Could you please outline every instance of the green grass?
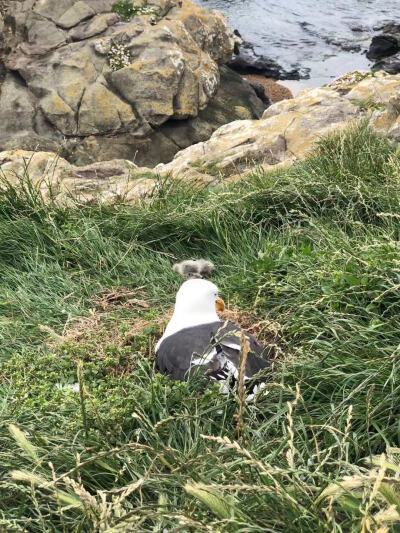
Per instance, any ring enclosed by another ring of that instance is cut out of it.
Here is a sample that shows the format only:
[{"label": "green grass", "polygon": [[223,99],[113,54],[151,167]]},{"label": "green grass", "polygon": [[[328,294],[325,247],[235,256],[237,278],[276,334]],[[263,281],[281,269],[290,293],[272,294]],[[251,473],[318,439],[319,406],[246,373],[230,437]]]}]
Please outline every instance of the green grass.
[{"label": "green grass", "polygon": [[159,15],[159,9],[155,6],[149,6],[146,2],[145,4],[136,6],[132,0],[119,0],[111,5],[111,11],[118,14],[123,22],[129,22],[134,16],[143,14],[146,15],[150,14],[155,15]]},{"label": "green grass", "polygon": [[[399,531],[400,521],[378,513],[400,510],[396,449],[400,444],[400,252],[400,152],[397,146],[361,125],[322,141],[311,157],[287,170],[267,174],[257,171],[243,182],[214,189],[198,188],[176,181],[161,180],[154,196],[142,205],[60,207],[44,204],[31,187],[5,188],[0,197],[0,531],[58,532],[203,531],[240,532],[328,532]],[[234,395],[227,397],[197,381],[175,383],[154,373],[152,342],[160,334],[164,311],[171,306],[180,281],[170,268],[173,261],[193,257],[208,257],[218,265],[214,278],[226,300],[272,324],[284,353],[269,374],[268,394],[246,407],[244,432],[238,440],[235,419],[238,407]],[[125,287],[147,301],[150,307],[116,305],[100,313],[95,296],[114,287]],[[76,383],[80,373],[81,394],[56,386]],[[369,464],[380,453],[388,453],[388,463]],[[67,335],[80,316],[80,335]],[[52,342],[47,329],[62,337]]]}]

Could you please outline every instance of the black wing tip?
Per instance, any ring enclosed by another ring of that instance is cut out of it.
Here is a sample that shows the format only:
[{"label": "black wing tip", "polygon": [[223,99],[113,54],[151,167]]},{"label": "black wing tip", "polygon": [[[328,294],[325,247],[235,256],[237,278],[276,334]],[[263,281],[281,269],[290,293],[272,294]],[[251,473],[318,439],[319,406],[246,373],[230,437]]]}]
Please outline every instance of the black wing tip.
[{"label": "black wing tip", "polygon": [[215,265],[210,261],[203,259],[196,260],[187,260],[177,263],[173,265],[173,271],[181,275],[185,280],[192,279],[201,279],[209,277],[215,268]]}]

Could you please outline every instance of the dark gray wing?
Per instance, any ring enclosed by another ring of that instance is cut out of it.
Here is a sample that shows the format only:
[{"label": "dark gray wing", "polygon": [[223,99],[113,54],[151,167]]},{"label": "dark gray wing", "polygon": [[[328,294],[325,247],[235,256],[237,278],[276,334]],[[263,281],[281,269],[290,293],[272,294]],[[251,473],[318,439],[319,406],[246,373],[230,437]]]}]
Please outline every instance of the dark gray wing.
[{"label": "dark gray wing", "polygon": [[[243,330],[233,322],[216,322],[183,329],[163,340],[157,352],[157,365],[160,372],[167,375],[176,380],[186,380],[194,370],[202,366],[203,372],[215,379],[226,379],[226,373],[238,368],[240,353],[240,336]],[[244,332],[250,343],[250,349],[246,364],[246,376],[250,379],[259,372],[267,368],[271,350],[267,347],[263,346],[251,335]]]}]

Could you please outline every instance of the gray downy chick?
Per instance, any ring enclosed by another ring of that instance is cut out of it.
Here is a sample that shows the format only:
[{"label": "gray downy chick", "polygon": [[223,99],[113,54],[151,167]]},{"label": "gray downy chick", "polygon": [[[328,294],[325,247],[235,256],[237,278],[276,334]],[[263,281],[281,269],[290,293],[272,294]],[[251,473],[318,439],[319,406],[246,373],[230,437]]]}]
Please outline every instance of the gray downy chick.
[{"label": "gray downy chick", "polygon": [[185,280],[192,279],[200,279],[209,277],[215,267],[213,263],[207,260],[203,259],[197,260],[187,260],[177,263],[173,265],[173,271],[181,275]]}]

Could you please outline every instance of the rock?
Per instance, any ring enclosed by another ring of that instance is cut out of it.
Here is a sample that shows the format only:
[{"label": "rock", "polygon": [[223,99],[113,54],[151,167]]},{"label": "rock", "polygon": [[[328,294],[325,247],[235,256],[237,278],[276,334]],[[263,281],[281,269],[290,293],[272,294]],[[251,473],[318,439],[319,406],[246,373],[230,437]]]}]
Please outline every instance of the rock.
[{"label": "rock", "polygon": [[386,23],[378,28],[378,30],[379,30],[386,34],[393,35],[400,34],[400,23],[394,22],[388,22],[390,23]]},{"label": "rock", "polygon": [[106,161],[114,158],[125,159],[129,160],[141,166],[154,166],[154,161],[170,161],[180,148],[171,140],[162,133],[158,131],[151,130],[151,134],[141,137],[131,133],[105,136],[94,135],[85,137],[79,142],[71,145],[69,148],[69,160],[78,165],[85,165],[99,161]]},{"label": "rock", "polygon": [[79,133],[76,121],[76,115],[74,109],[67,104],[59,95],[56,91],[49,91],[47,95],[40,100],[40,108],[50,123],[64,135],[76,135]]},{"label": "rock", "polygon": [[[22,0],[21,10],[28,9],[32,9],[33,13],[40,15],[43,19],[47,19],[55,22],[75,4],[75,0],[57,0],[57,3],[53,0],[41,0],[38,2],[33,2],[31,6],[30,3],[27,3]],[[12,14],[12,11],[15,5],[11,0],[10,5],[9,13]]]},{"label": "rock", "polygon": [[[383,32],[383,34],[374,37],[372,41],[370,49],[366,55],[371,59],[378,59],[373,66],[371,70],[375,71],[382,70],[390,74],[395,74],[400,72],[400,24],[396,22],[390,22],[379,27],[378,30]],[[372,50],[372,57],[371,54],[371,48]],[[380,47],[382,44],[382,50]]]},{"label": "rock", "polygon": [[[395,95],[400,94],[400,76],[390,76],[380,73],[374,76],[366,74],[352,90],[343,93],[339,86],[302,91],[296,98],[282,101],[271,106],[265,111],[261,120],[251,120],[237,121],[223,126],[215,132],[208,141],[191,146],[177,154],[170,163],[156,166],[155,170],[162,175],[170,175],[177,177],[191,176],[194,170],[208,177],[212,176],[226,179],[257,166],[268,169],[290,164],[296,160],[304,158],[321,136],[346,126],[353,120],[367,116],[371,109],[388,106]],[[392,124],[390,131],[397,128]]]},{"label": "rock", "polygon": [[388,105],[393,96],[397,96],[400,90],[400,76],[396,75],[392,76],[388,75],[383,72],[379,72],[366,76],[358,83],[345,95],[346,99],[359,105],[361,103],[368,102],[384,107]]},{"label": "rock", "polygon": [[107,30],[109,26],[111,26],[119,22],[119,18],[117,14],[112,13],[108,14],[101,14],[96,16],[87,22],[85,22],[74,28],[69,32],[69,37],[74,41],[78,41],[85,40],[100,34]]},{"label": "rock", "polygon": [[42,194],[45,200],[51,200],[65,204],[78,202],[87,203],[109,203],[123,199],[130,204],[150,194],[156,183],[155,176],[150,169],[137,167],[128,161],[120,160],[114,160],[80,167],[72,165],[62,158],[51,152],[34,152],[19,150],[0,152],[0,168],[3,176],[11,183],[17,186],[25,179],[27,172],[32,183]]},{"label": "rock", "polygon": [[198,170],[203,168],[206,175],[211,167],[214,174],[228,175],[243,170],[251,165],[275,166],[289,159],[301,158],[305,154],[320,135],[336,126],[357,116],[358,108],[349,102],[343,102],[339,95],[329,89],[316,89],[294,99],[283,101],[273,105],[265,111],[262,121],[238,121],[224,126],[217,130],[207,142],[192,146],[177,154],[172,162],[166,165],[159,165],[155,168],[160,174],[171,173],[174,177],[181,176],[194,167]]},{"label": "rock", "polygon": [[294,69],[290,71],[286,70],[275,61],[270,58],[256,52],[255,51],[253,45],[247,42],[243,42],[238,55],[231,60],[228,64],[232,69],[242,74],[256,74],[275,79],[300,79],[309,77],[308,73],[301,73],[299,69]]},{"label": "rock", "polygon": [[379,59],[393,55],[400,51],[400,44],[397,38],[393,36],[389,35],[379,35],[373,37],[371,44],[367,53],[367,57],[371,60]]},{"label": "rock", "polygon": [[78,130],[81,135],[85,136],[126,131],[135,130],[139,123],[138,119],[135,115],[132,106],[120,99],[112,92],[100,80],[91,85],[83,94],[79,111],[79,119]]},{"label": "rock", "polygon": [[400,143],[400,86],[396,84],[391,83],[392,92],[386,92],[385,97],[383,102],[385,105],[379,108],[374,111],[370,121],[370,124],[375,131],[381,134],[383,134]]},{"label": "rock", "polygon": [[30,55],[47,53],[54,49],[59,47],[67,42],[67,36],[66,32],[56,26],[53,22],[37,18],[33,14],[32,17],[26,25],[27,37],[26,43],[23,44],[23,50]]},{"label": "rock", "polygon": [[57,25],[64,29],[69,29],[84,21],[89,18],[90,18],[96,14],[94,10],[84,1],[78,1],[59,18],[57,22]]},{"label": "rock", "polygon": [[197,117],[184,120],[170,120],[161,125],[155,131],[148,126],[140,135],[128,133],[109,136],[89,136],[72,146],[69,159],[77,164],[87,164],[95,161],[111,159],[115,157],[132,160],[140,166],[154,166],[155,162],[169,162],[178,151],[195,143],[207,140],[215,130],[224,124],[240,119],[251,119],[260,118],[266,106],[257,97],[254,91],[248,84],[243,82],[240,76],[223,65],[220,71],[220,87],[205,109],[199,112]]},{"label": "rock", "polygon": [[369,26],[363,25],[354,25],[350,28],[352,32],[361,33],[365,33],[369,31],[371,31],[370,30]]},{"label": "rock", "polygon": [[[123,199],[128,203],[138,202],[152,192],[157,183],[158,176],[200,181],[209,185],[225,180],[233,182],[257,166],[266,171],[286,167],[305,157],[322,136],[345,128],[354,120],[367,120],[374,130],[400,142],[400,75],[392,76],[380,72],[375,74],[360,73],[358,77],[353,73],[338,80],[331,86],[303,91],[296,98],[284,100],[269,107],[258,120],[238,120],[223,126],[213,133],[210,139],[188,147],[177,154],[170,163],[157,165],[153,170],[143,167],[138,167],[122,157],[117,159],[110,157],[108,161],[74,165],[53,153],[17,150],[0,152],[0,166],[4,176],[11,182],[18,185],[21,176],[25,175],[26,165],[33,183],[47,199],[51,197],[62,203],[87,202],[113,202]],[[131,143],[125,138],[111,135],[99,141],[99,136],[93,134],[76,145],[77,152],[87,153],[87,143],[93,143],[93,154],[99,153],[107,158],[117,143],[120,148],[125,141],[129,148]],[[174,143],[158,130],[152,139],[135,139],[149,149],[159,150],[161,142],[169,142],[176,147]],[[222,78],[235,83],[237,75],[228,69],[222,69]],[[183,144],[187,130],[181,130],[182,135],[178,135],[176,129],[174,142]],[[194,130],[198,131],[194,122],[201,118],[192,118]],[[221,98],[221,106],[226,99]]]},{"label": "rock", "polygon": [[324,38],[326,43],[337,47],[344,51],[349,52],[360,52],[362,48],[360,43],[355,40],[349,37],[328,36]]},{"label": "rock", "polygon": [[165,18],[167,20],[175,20],[180,21],[198,47],[200,49],[207,54],[218,64],[224,64],[228,62],[232,59],[233,51],[239,39],[228,25],[226,16],[222,13],[216,10],[210,11],[199,7],[186,0],[177,2],[178,5],[171,9]]},{"label": "rock", "polygon": [[268,95],[267,95],[264,84],[257,80],[252,78],[248,78],[245,76],[243,76],[254,90],[259,99],[268,107],[272,104],[272,102]]},{"label": "rock", "polygon": [[161,27],[153,27],[150,41],[147,34],[138,37],[135,44],[141,51],[140,55],[127,67],[107,74],[107,78],[112,87],[135,107],[141,116],[152,125],[159,125],[171,118],[186,118],[197,115],[200,109],[204,108],[215,93],[219,84],[219,71],[215,62],[206,54],[198,49],[190,38],[183,25],[173,27],[168,22]]},{"label": "rock", "polygon": [[29,170],[29,178],[33,185],[41,191],[45,199],[50,198],[50,189],[59,187],[61,174],[64,169],[70,169],[70,164],[65,160],[57,156],[57,154],[49,152],[41,152],[23,151],[25,150],[17,150],[0,152],[0,167],[2,175],[6,178],[8,182],[17,186],[25,177],[26,180],[27,167]]},{"label": "rock", "polygon": [[400,53],[399,53],[389,57],[381,60],[375,63],[372,69],[374,71],[378,70],[382,70],[390,74],[395,74],[400,73]]},{"label": "rock", "polygon": [[[202,139],[221,125],[222,118],[227,121],[239,118],[254,118],[266,107],[240,78],[233,84],[241,97],[236,99],[229,94],[227,100],[235,100],[235,107],[228,114],[226,106],[219,112],[221,97],[216,98],[218,118],[207,115],[208,125],[200,115],[211,103],[220,89],[222,65],[229,60],[239,39],[228,26],[222,13],[206,11],[187,0],[152,0],[147,4],[157,12],[156,21],[148,15],[137,15],[127,22],[121,22],[119,15],[111,11],[114,0],[10,0],[4,47],[11,51],[2,57],[6,73],[18,80],[18,100],[13,98],[8,79],[0,99],[0,150],[10,146],[6,131],[12,118],[11,109],[21,118],[9,127],[30,147],[35,142],[42,151],[58,143],[60,151],[72,162],[92,162],[99,157],[141,159],[146,165],[168,161],[181,147],[183,140],[176,141],[183,130],[177,122],[188,121],[186,142],[197,138],[189,121],[199,119]],[[159,129],[169,121],[173,121],[165,133]]]},{"label": "rock", "polygon": [[30,98],[23,81],[18,75],[11,72],[8,72],[1,87],[0,104],[0,115],[2,119],[0,122],[0,142],[7,140],[12,136],[26,135],[34,133],[35,103],[34,98]]},{"label": "rock", "polygon": [[98,162],[83,166],[76,166],[70,165],[67,171],[63,173],[64,177],[83,179],[94,179],[103,180],[108,178],[126,175],[128,171],[135,170],[137,167],[133,164],[122,159],[111,160],[102,162]]},{"label": "rock", "polygon": [[[222,67],[220,73],[221,79],[220,86],[216,94],[205,109],[199,112],[198,117],[184,121],[167,121],[159,130],[170,139],[181,149],[185,148],[197,142],[205,141],[210,138],[212,133],[224,124],[240,119],[252,119],[261,118],[262,114],[266,107],[257,96],[253,88],[249,85],[244,83],[238,74],[226,67]],[[138,164],[147,164],[139,159]],[[165,162],[170,161],[172,157],[164,161]]]}]

